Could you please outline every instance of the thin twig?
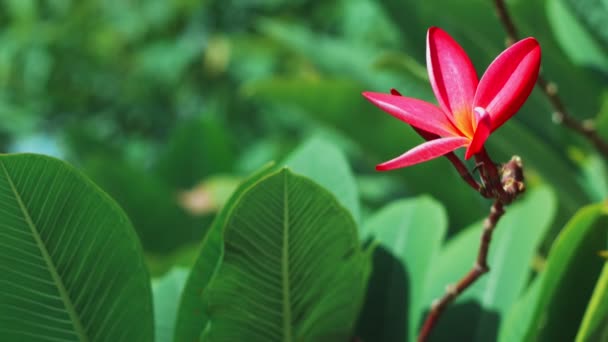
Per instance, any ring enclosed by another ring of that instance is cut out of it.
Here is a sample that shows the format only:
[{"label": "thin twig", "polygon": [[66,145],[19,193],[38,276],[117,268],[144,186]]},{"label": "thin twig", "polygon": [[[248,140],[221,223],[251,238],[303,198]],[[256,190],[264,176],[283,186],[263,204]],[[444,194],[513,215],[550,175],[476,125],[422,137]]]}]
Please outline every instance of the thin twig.
[{"label": "thin twig", "polygon": [[[588,120],[581,122],[576,119],[569,113],[558,94],[557,86],[554,83],[547,80],[541,75],[538,75],[537,85],[545,95],[553,107],[555,111],[553,118],[556,123],[561,124],[576,132],[580,135],[584,137],[593,144],[598,151],[606,158],[608,158],[608,143],[599,136],[595,127],[592,121]],[[504,0],[494,0],[495,5],[498,17],[504,27],[507,34],[507,46],[512,44],[520,38],[516,27],[506,7]]]},{"label": "thin twig", "polygon": [[475,157],[478,163],[484,187],[495,200],[491,208],[490,214],[484,221],[484,226],[477,258],[474,267],[455,285],[448,286],[445,295],[432,304],[431,309],[424,323],[418,338],[418,342],[423,342],[427,340],[441,315],[452,301],[461,293],[473,284],[480,277],[489,271],[487,260],[493,232],[499,220],[504,213],[504,206],[510,203],[520,194],[526,190],[523,181],[523,168],[520,157],[515,156],[499,170],[483,148]]},{"label": "thin twig", "polygon": [[489,271],[487,263],[487,258],[493,231],[499,219],[504,213],[503,203],[499,200],[495,200],[490,213],[484,222],[484,227],[481,239],[477,260],[473,267],[457,284],[448,286],[445,295],[441,298],[433,303],[429,314],[426,319],[418,338],[419,342],[426,341],[441,315],[450,303],[461,293],[470,286],[480,277]]}]

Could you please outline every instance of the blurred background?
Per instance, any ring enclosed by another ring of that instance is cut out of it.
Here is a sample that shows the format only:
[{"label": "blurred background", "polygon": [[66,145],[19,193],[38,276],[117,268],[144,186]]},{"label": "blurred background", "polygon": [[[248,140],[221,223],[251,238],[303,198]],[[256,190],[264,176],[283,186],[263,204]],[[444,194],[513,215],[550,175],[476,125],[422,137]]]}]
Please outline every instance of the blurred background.
[{"label": "blurred background", "polygon": [[[1,0],[0,15],[0,150],[4,152],[36,152],[58,156],[79,168],[116,199],[127,212],[140,236],[155,274],[177,261],[190,260],[197,241],[237,182],[271,160],[281,161],[296,147],[311,138],[327,140],[345,152],[354,171],[360,192],[362,217],[394,199],[428,193],[447,207],[450,235],[486,216],[489,205],[462,182],[447,160],[439,159],[425,164],[386,173],[374,172],[374,165],[398,155],[422,141],[410,128],[367,103],[359,94],[364,90],[388,92],[391,87],[408,96],[435,102],[425,69],[425,39],[428,26],[441,26],[467,50],[480,76],[493,58],[504,49],[505,35],[490,0],[449,1],[431,0],[230,0]],[[578,119],[597,118],[599,133],[608,138],[608,102],[607,91],[608,51],[608,6],[594,1],[561,0],[507,1],[522,35],[537,37],[543,49],[542,72],[556,83],[566,105]],[[520,155],[525,163],[528,186],[548,185],[557,195],[560,210],[547,244],[579,206],[604,199],[607,193],[605,164],[588,143],[552,121],[552,107],[537,89],[518,114],[490,138],[486,148],[496,161],[506,162],[511,155]]]}]

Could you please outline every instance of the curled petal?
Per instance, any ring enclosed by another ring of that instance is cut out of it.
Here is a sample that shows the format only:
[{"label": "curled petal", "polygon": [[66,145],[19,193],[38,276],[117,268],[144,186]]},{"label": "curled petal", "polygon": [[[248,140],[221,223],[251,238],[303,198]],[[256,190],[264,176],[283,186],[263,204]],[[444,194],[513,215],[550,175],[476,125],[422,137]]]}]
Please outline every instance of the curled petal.
[{"label": "curled petal", "polygon": [[472,140],[465,153],[465,159],[469,160],[468,159],[482,149],[485,142],[488,138],[492,130],[491,131],[492,124],[491,117],[488,112],[484,109],[480,107],[476,107],[474,110],[477,118],[477,126]]},{"label": "curled petal", "polygon": [[461,46],[450,36],[444,31],[436,27],[432,27],[428,30],[427,37],[427,49],[426,53],[427,67],[431,84],[436,97],[442,109],[448,113],[452,113],[458,115],[466,113],[470,113],[478,82],[477,74],[469,58]]},{"label": "curled petal", "polygon": [[430,103],[421,100],[405,97],[381,93],[365,92],[362,95],[375,105],[393,116],[413,126],[434,134],[442,136],[448,136],[459,135],[458,130],[454,127],[441,109]]},{"label": "curled petal", "polygon": [[533,38],[526,38],[514,44],[499,55],[491,64],[481,79],[474,100],[474,106],[484,107],[491,114],[492,132],[498,128],[518,111],[530,94],[537,80],[541,57],[541,50],[537,41]]},{"label": "curled petal", "polygon": [[432,140],[424,143],[410,150],[398,157],[376,166],[376,170],[383,171],[410,166],[416,164],[440,157],[458,148],[466,146],[471,141],[465,137],[449,137]]}]

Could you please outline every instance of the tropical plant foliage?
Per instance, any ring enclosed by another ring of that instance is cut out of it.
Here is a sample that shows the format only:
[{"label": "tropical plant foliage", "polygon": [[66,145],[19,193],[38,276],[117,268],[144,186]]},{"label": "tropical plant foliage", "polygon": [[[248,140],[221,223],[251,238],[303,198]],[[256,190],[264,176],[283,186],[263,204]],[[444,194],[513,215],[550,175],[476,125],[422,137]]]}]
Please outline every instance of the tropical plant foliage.
[{"label": "tropical plant foliage", "polygon": [[[476,257],[482,226],[491,204],[469,188],[444,158],[389,173],[375,173],[374,166],[422,142],[415,132],[372,106],[361,95],[361,91],[387,92],[394,87],[404,95],[435,102],[425,67],[425,32],[429,26],[440,26],[466,48],[479,74],[504,47],[505,34],[495,14],[492,1],[338,0],[195,1],[5,0],[0,2],[0,134],[0,161],[0,341],[414,341],[433,300],[469,270]],[[608,341],[608,269],[602,251],[608,250],[607,161],[584,139],[551,120],[552,106],[537,89],[515,117],[490,136],[485,148],[501,163],[518,154],[523,159],[527,191],[498,222],[488,258],[491,271],[449,306],[431,335],[431,341]],[[577,120],[593,119],[599,135],[608,140],[608,30],[608,6],[593,0],[539,0],[507,2],[521,35],[536,37],[542,48],[542,73],[558,85],[558,94]]]}]

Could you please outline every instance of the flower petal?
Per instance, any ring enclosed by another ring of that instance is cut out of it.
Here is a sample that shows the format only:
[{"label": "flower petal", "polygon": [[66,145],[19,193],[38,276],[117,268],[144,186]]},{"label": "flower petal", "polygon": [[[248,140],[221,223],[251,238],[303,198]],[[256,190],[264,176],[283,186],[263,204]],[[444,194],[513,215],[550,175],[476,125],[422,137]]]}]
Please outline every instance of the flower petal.
[{"label": "flower petal", "polygon": [[424,101],[416,99],[388,94],[371,92],[363,92],[363,96],[365,97],[376,106],[400,120],[420,129],[442,136],[460,136],[459,132],[451,123],[442,110],[434,105]]},{"label": "flower petal", "polygon": [[[416,127],[410,125],[421,137],[428,141],[440,138],[438,135],[431,133]],[[402,96],[400,92],[393,88],[390,91],[391,94],[397,96]]]},{"label": "flower petal", "polygon": [[[459,115],[470,115],[473,101],[478,82],[478,78],[473,65],[463,48],[450,36],[444,31],[436,27],[432,27],[428,30],[427,37],[427,49],[426,53],[427,67],[431,84],[436,97],[442,109],[448,113]],[[456,117],[454,123],[463,121]]]},{"label": "flower petal", "polygon": [[537,80],[541,57],[541,50],[537,41],[533,38],[526,38],[516,43],[501,53],[491,64],[481,79],[474,100],[474,106],[484,108],[490,113],[492,124],[492,132],[498,128],[518,111],[530,94]]},{"label": "flower petal", "polygon": [[488,112],[484,109],[480,107],[476,107],[474,110],[477,115],[477,126],[472,140],[465,153],[465,159],[468,160],[472,156],[477,153],[482,149],[485,142],[490,135],[492,126],[491,117]]},{"label": "flower petal", "polygon": [[416,164],[430,160],[444,155],[458,148],[463,147],[470,143],[469,139],[465,137],[449,137],[447,138],[442,138],[429,141],[417,146],[398,157],[376,166],[376,170],[383,171],[410,166]]}]

